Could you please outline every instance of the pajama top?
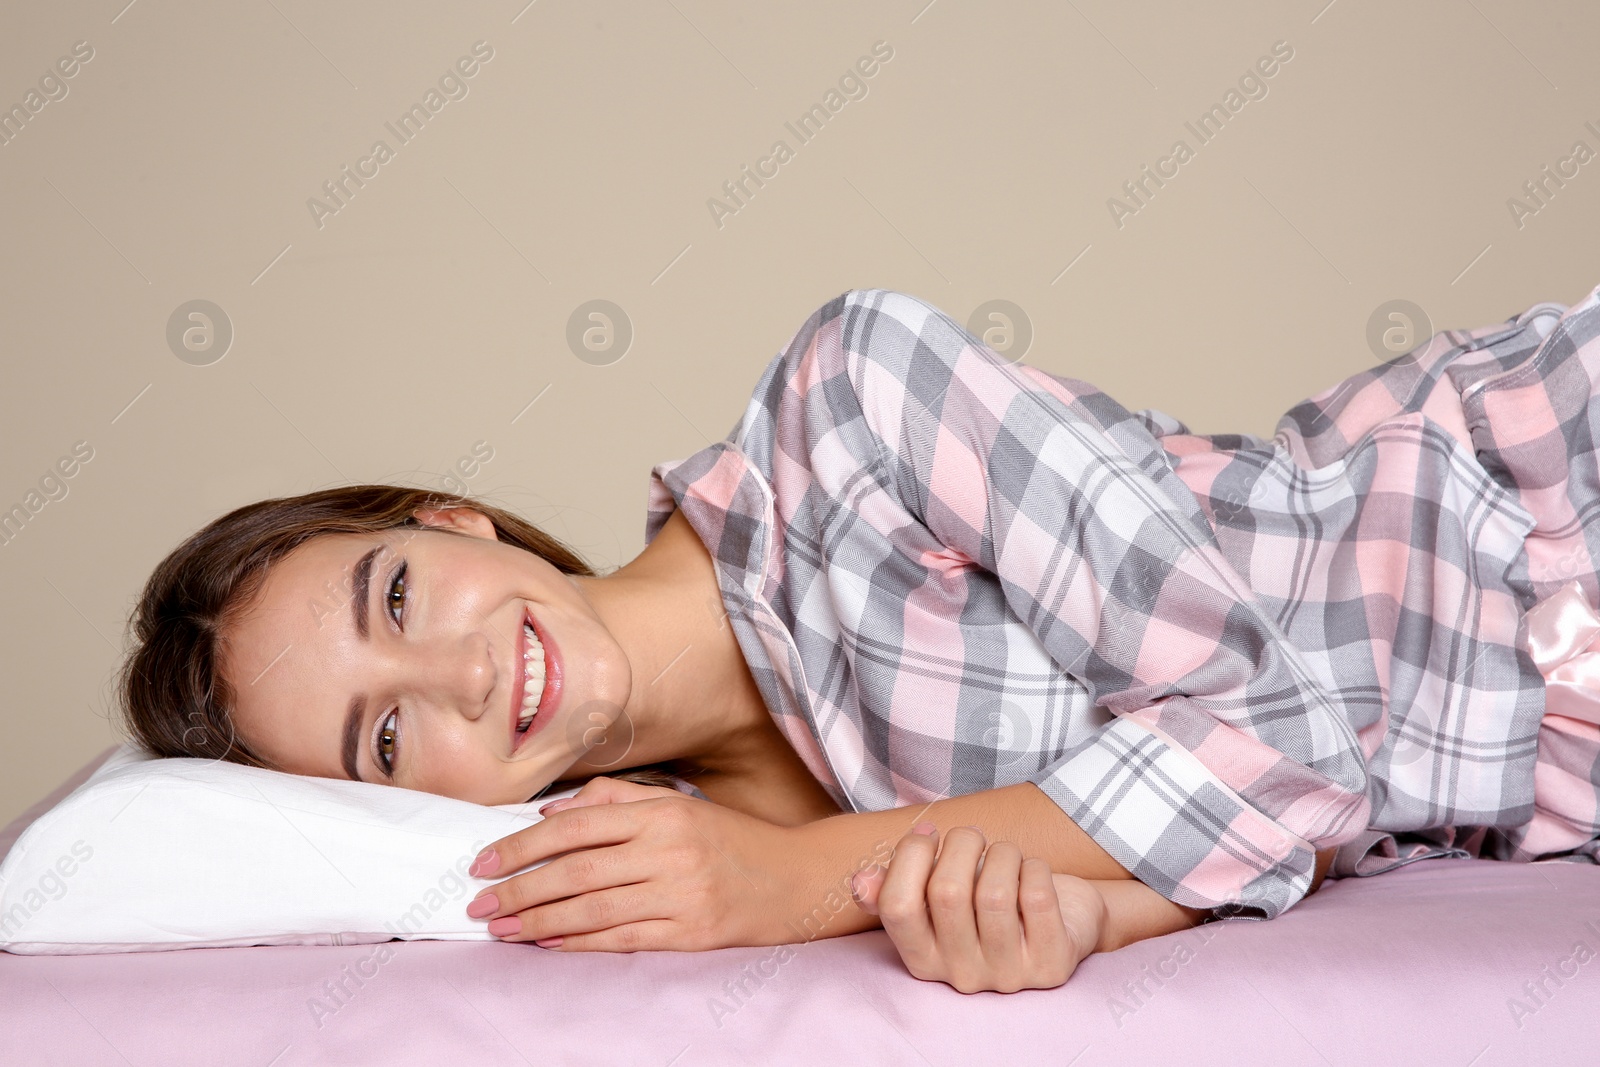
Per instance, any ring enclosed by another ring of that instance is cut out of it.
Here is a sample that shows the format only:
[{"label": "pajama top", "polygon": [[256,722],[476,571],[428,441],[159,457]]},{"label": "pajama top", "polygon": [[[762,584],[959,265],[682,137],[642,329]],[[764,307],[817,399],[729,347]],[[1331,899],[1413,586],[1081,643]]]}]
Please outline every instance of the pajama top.
[{"label": "pajama top", "polygon": [[1544,814],[1570,859],[1598,862],[1593,796],[1600,778],[1600,736],[1556,752],[1544,745],[1544,680],[1522,644],[1521,617],[1542,596],[1576,579],[1595,603],[1600,523],[1575,520],[1600,500],[1587,412],[1600,359],[1598,289],[1576,308],[1542,303],[1499,326],[1445,333],[1290,410],[1270,442],[1250,435],[1195,435],[1161,412],[1130,412],[1091,385],[1005,360],[932,304],[898,291],[862,288],[816,308],[762,373],[745,411],[725,440],[650,470],[646,542],[680,508],[710,552],[729,621],[771,715],[810,772],[844,811],[879,811],[1031,781],[1134,876],[1173,902],[1219,915],[1273,919],[1308,892],[1317,850],[1338,848],[1333,876],[1367,874],[1433,855],[1526,859],[1525,840],[1538,826],[1535,775],[1565,774]]}]

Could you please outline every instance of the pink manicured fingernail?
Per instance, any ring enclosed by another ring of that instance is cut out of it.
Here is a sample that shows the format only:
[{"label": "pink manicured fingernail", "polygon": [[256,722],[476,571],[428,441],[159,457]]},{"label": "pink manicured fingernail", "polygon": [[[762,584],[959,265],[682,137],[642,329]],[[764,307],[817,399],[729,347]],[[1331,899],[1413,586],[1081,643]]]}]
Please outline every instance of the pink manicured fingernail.
[{"label": "pink manicured fingernail", "polygon": [[491,875],[498,869],[500,861],[497,853],[492,849],[485,849],[477,857],[469,869],[469,875],[476,877],[487,877]]},{"label": "pink manicured fingernail", "polygon": [[519,933],[521,929],[521,921],[519,916],[504,916],[493,920],[488,925],[488,932],[497,937],[502,937]]},{"label": "pink manicured fingernail", "polygon": [[563,936],[537,940],[536,939],[535,944],[541,947],[550,948],[555,948],[561,945],[564,940]]},{"label": "pink manicured fingernail", "polygon": [[935,833],[937,829],[936,825],[930,821],[924,820],[915,825],[912,832],[927,835],[931,835]]},{"label": "pink manicured fingernail", "polygon": [[549,814],[559,811],[568,804],[571,798],[564,798],[545,803],[538,810],[541,815]]},{"label": "pink manicured fingernail", "polygon": [[496,895],[491,893],[476,898],[468,905],[466,912],[469,917],[476,918],[483,918],[499,910],[499,903]]}]

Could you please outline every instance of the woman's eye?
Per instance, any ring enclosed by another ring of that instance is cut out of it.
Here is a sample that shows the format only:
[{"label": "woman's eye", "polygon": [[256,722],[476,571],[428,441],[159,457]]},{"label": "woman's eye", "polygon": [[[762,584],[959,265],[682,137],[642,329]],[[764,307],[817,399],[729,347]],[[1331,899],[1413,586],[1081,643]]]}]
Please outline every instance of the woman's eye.
[{"label": "woman's eye", "polygon": [[407,564],[403,562],[395,573],[390,583],[388,594],[391,616],[398,624],[400,620],[396,612],[396,607],[403,608],[405,602],[406,578]]},{"label": "woman's eye", "polygon": [[[398,708],[389,714],[382,723],[377,742],[378,754],[378,763],[388,777],[393,777],[394,760],[398,739]],[[398,625],[401,621],[399,611],[404,608],[407,593],[406,578],[408,564],[403,560],[390,580],[387,596],[391,616]]]},{"label": "woman's eye", "polygon": [[393,776],[393,758],[395,754],[398,736],[397,709],[386,717],[378,736],[379,763],[388,778]]}]

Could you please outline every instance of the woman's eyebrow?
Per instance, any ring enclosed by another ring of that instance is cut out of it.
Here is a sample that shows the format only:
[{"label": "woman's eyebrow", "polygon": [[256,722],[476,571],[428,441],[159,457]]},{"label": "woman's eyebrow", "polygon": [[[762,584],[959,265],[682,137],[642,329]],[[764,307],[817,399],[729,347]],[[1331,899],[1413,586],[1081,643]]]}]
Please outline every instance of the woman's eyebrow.
[{"label": "woman's eyebrow", "polygon": [[369,608],[369,590],[374,558],[382,550],[382,544],[368,550],[355,564],[351,607],[355,628],[360,638],[364,641],[369,640],[368,612]]}]

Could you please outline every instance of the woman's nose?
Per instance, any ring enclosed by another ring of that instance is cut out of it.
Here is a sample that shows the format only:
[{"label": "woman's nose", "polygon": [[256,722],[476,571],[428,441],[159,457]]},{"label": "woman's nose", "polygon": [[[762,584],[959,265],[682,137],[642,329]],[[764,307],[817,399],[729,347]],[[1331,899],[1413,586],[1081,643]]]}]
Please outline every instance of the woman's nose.
[{"label": "woman's nose", "polygon": [[473,721],[483,714],[497,682],[496,664],[491,660],[488,637],[478,630],[468,634],[411,647],[405,657],[405,668],[410,675],[409,686],[421,701]]}]

